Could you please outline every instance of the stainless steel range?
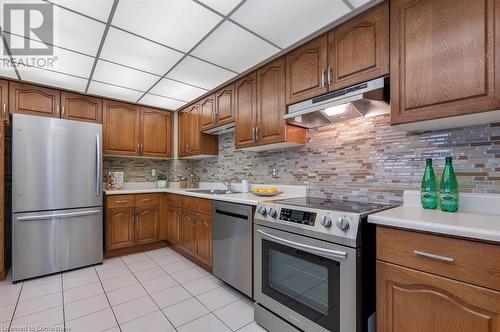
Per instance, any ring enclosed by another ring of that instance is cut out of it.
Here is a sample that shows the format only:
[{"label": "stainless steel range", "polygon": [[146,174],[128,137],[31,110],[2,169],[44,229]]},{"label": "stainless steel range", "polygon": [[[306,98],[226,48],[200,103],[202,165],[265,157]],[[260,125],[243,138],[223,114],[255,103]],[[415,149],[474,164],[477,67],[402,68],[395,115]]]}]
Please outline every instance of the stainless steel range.
[{"label": "stainless steel range", "polygon": [[325,331],[346,332],[375,331],[375,232],[372,225],[366,222],[368,214],[393,207],[388,205],[359,202],[336,201],[309,197],[272,201],[260,205],[256,208],[254,231],[254,272],[255,318],[258,323],[270,331]]}]

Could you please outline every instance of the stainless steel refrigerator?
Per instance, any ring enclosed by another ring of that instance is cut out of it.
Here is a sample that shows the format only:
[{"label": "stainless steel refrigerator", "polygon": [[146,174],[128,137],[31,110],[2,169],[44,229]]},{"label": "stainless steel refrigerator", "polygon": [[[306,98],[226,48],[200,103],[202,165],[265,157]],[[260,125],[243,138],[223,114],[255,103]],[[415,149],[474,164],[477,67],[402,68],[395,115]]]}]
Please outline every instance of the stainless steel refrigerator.
[{"label": "stainless steel refrigerator", "polygon": [[68,120],[19,114],[14,114],[12,132],[12,200],[13,204],[12,253],[12,278],[17,281],[103,262],[103,223],[101,179],[102,169],[101,162],[102,158],[101,147],[102,125]]}]

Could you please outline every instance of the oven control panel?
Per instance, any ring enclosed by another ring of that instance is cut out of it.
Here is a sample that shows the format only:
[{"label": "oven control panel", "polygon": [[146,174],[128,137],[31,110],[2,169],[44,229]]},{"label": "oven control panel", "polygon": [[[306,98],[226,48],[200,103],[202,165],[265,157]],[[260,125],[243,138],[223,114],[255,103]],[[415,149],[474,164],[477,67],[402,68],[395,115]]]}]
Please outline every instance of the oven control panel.
[{"label": "oven control panel", "polygon": [[282,208],[280,214],[279,219],[283,221],[286,221],[310,226],[314,226],[315,224],[316,216],[317,214],[313,212],[303,211],[299,210],[295,210],[287,208]]}]

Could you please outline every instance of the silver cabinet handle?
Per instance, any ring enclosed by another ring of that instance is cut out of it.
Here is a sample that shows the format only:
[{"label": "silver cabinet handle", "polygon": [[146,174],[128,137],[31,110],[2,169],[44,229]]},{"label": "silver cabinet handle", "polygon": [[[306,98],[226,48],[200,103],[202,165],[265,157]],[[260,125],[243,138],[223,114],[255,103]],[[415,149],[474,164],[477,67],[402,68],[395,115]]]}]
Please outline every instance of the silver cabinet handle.
[{"label": "silver cabinet handle", "polygon": [[330,66],[328,66],[327,81],[327,85],[332,85],[332,80],[331,82],[332,74],[332,67]]},{"label": "silver cabinet handle", "polygon": [[56,107],[56,111],[57,117],[60,117],[60,105],[57,105]]},{"label": "silver cabinet handle", "polygon": [[92,210],[88,211],[76,212],[69,213],[65,213],[49,215],[39,215],[22,217],[18,217],[16,221],[31,221],[44,220],[48,220],[56,218],[66,218],[84,216],[99,214],[102,211],[98,210]]},{"label": "silver cabinet handle", "polygon": [[258,127],[254,128],[256,129],[255,133],[256,131],[255,137],[256,135],[256,141],[259,141],[260,137],[260,128]]},{"label": "silver cabinet handle", "polygon": [[65,117],[64,116],[65,107],[63,105],[62,108],[61,117]]},{"label": "silver cabinet handle", "polygon": [[416,255],[424,257],[441,261],[449,263],[451,263],[455,260],[451,257],[438,255],[430,253],[425,252],[423,251],[415,250],[412,252]]},{"label": "silver cabinet handle", "polygon": [[100,143],[101,145],[100,139],[100,135],[96,133],[96,196],[99,196],[101,191],[101,148]]},{"label": "silver cabinet handle", "polygon": [[255,127],[253,127],[252,130],[252,141],[255,142]]},{"label": "silver cabinet handle", "polygon": [[325,70],[323,70],[321,74],[321,87],[324,87],[325,85]]},{"label": "silver cabinet handle", "polygon": [[120,200],[113,202],[116,204],[126,203],[129,201],[125,200]]},{"label": "silver cabinet handle", "polygon": [[3,116],[5,119],[6,115],[6,112],[7,106],[4,102],[3,107]]},{"label": "silver cabinet handle", "polygon": [[347,253],[345,252],[313,246],[296,242],[278,237],[267,233],[261,230],[256,231],[263,236],[268,238],[274,241],[285,245],[289,245],[295,248],[302,249],[311,253],[320,254],[336,258],[343,259],[347,259]]}]

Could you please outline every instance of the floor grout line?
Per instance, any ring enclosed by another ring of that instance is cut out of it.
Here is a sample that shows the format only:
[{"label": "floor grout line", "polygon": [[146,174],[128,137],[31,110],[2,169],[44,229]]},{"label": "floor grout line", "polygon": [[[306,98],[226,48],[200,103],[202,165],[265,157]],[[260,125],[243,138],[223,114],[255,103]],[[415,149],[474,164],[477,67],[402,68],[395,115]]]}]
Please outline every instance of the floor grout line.
[{"label": "floor grout line", "polygon": [[61,293],[62,301],[63,319],[63,331],[66,331],[66,322],[65,311],[64,294],[64,280],[62,272],[60,276],[61,280]]},{"label": "floor grout line", "polygon": [[14,321],[15,314],[17,310],[17,307],[19,303],[19,299],[21,295],[24,285],[24,283],[21,284],[21,290],[20,288],[18,298],[13,311],[12,314],[9,324],[8,329],[9,332],[10,330],[12,325],[13,319]]},{"label": "floor grout line", "polygon": [[108,302],[109,306],[114,317],[118,327],[120,331],[121,332],[121,327],[118,321],[115,313],[112,306],[111,305],[110,301],[102,283],[102,281],[98,273],[97,274],[97,269],[94,267],[96,273],[102,288],[105,296]]}]

